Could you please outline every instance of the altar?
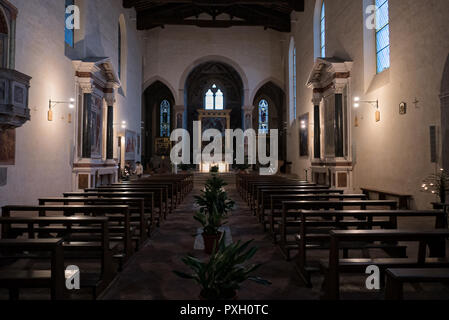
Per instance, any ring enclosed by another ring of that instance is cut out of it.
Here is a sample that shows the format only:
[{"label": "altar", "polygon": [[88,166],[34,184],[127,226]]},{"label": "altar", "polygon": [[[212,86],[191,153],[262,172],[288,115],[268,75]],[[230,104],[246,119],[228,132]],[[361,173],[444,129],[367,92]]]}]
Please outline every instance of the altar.
[{"label": "altar", "polygon": [[199,115],[198,120],[200,124],[200,132],[202,133],[199,139],[199,145],[203,147],[201,147],[201,151],[203,151],[204,147],[210,143],[208,142],[202,142],[202,135],[206,130],[211,129],[215,129],[221,132],[223,140],[225,144],[222,151],[223,157],[222,161],[214,162],[203,161],[203,158],[201,161],[199,170],[204,173],[208,173],[212,167],[219,167],[219,173],[228,173],[230,170],[230,164],[225,161],[225,152],[226,148],[230,147],[230,141],[226,141],[225,136],[226,130],[230,128],[230,116],[231,110],[207,110],[201,109],[197,111]]}]

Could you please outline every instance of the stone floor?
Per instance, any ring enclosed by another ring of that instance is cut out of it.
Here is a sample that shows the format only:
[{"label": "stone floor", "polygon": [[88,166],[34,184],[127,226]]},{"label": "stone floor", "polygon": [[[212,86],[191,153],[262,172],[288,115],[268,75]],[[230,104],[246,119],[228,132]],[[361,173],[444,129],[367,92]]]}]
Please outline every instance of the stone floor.
[{"label": "stone floor", "polygon": [[[178,278],[172,271],[174,270],[190,272],[180,260],[190,252],[200,258],[204,257],[201,251],[193,251],[194,238],[198,225],[193,218],[194,210],[194,196],[200,192],[196,187],[179,208],[174,212],[153,237],[132,259],[127,266],[101,298],[105,300],[113,299],[130,300],[194,300],[198,298],[199,290],[194,282]],[[306,288],[295,271],[293,263],[285,261],[283,257],[261,226],[252,215],[246,203],[242,201],[234,186],[228,186],[229,197],[236,201],[236,206],[229,219],[228,225],[231,229],[233,240],[238,241],[254,240],[253,245],[260,249],[252,261],[263,265],[255,274],[273,283],[269,286],[263,286],[250,282],[246,282],[238,294],[240,300],[314,300],[320,298],[323,277],[318,274],[313,276],[313,289]],[[383,299],[383,292],[371,293],[364,290],[366,275],[345,277],[342,281],[342,299]],[[439,285],[422,287],[418,286],[406,288],[410,298],[421,298],[423,289],[425,292],[424,298],[449,299],[449,288]],[[427,223],[431,226],[431,221],[407,221],[407,226],[421,226]],[[313,258],[327,257],[325,252],[315,253]]]}]

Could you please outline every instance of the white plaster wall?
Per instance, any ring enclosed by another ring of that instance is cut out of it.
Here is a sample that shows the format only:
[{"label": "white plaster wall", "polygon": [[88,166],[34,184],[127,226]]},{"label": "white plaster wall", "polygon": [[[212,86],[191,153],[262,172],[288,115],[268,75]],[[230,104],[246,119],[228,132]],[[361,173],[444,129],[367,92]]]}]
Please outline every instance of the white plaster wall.
[{"label": "white plaster wall", "polygon": [[[0,187],[0,205],[11,204],[37,204],[38,197],[59,195],[63,192],[71,190],[72,169],[71,165],[73,148],[75,139],[75,117],[70,125],[67,121],[68,107],[64,105],[57,106],[53,111],[54,122],[47,122],[48,100],[67,100],[72,97],[76,97],[74,70],[71,60],[65,56],[64,31],[64,1],[58,0],[10,0],[18,9],[16,40],[16,69],[32,77],[29,101],[31,112],[31,120],[22,127],[16,130],[17,139],[16,146],[16,166],[8,166],[8,184],[4,187]],[[110,0],[90,0],[86,3],[82,3],[83,17],[85,39],[81,52],[85,53],[85,57],[110,57],[117,62],[117,27],[120,14],[124,13],[126,18],[128,39],[128,90],[126,96],[117,95],[115,122],[126,120],[130,130],[140,133],[142,72],[140,36],[135,27],[135,22],[129,18],[133,11],[122,9],[120,1]]]},{"label": "white plaster wall", "polygon": [[[398,192],[413,194],[415,200],[414,207],[427,208],[434,197],[420,192],[421,180],[435,170],[435,165],[430,163],[429,125],[441,125],[439,96],[444,64],[449,52],[449,22],[446,14],[449,10],[449,2],[445,0],[390,0],[391,69],[375,77],[367,77],[372,80],[365,87],[365,63],[376,63],[371,59],[364,59],[364,34],[363,0],[326,0],[326,20],[327,56],[336,56],[354,61],[352,73],[352,92],[366,100],[379,99],[382,122],[374,122],[374,110],[368,106],[362,106],[358,112],[359,120],[359,128],[353,128],[353,138],[356,160],[354,176],[355,191],[362,186],[370,186]],[[306,112],[313,116],[312,102],[312,90],[305,87],[305,83],[313,65],[313,13],[315,6],[315,0],[306,0],[305,13],[297,13],[297,22],[292,33],[295,38],[297,48],[298,102],[298,116]],[[294,164],[294,172],[302,176],[304,169],[310,167],[310,160],[298,158],[298,129],[295,124],[290,130],[289,141],[289,155]],[[406,116],[399,115],[399,104],[403,101],[408,104],[408,111]],[[313,135],[313,126],[311,126],[310,147],[312,153]],[[288,57],[288,43],[284,48],[284,57]],[[420,101],[418,109],[413,103],[416,97]],[[349,122],[354,126],[354,118]]]},{"label": "white plaster wall", "polygon": [[252,104],[254,96],[259,88],[270,79],[284,89],[284,72],[282,54],[283,43],[280,41],[283,37],[281,33],[256,27],[235,27],[228,29],[219,29],[201,28],[193,26],[166,26],[165,29],[156,29],[147,31],[145,39],[144,74],[144,89],[150,85],[156,80],[162,81],[172,90],[178,105],[184,105],[183,91],[185,84],[185,80],[190,70],[201,62],[205,62],[209,60],[217,60],[231,64],[241,73],[247,91],[245,105]]}]

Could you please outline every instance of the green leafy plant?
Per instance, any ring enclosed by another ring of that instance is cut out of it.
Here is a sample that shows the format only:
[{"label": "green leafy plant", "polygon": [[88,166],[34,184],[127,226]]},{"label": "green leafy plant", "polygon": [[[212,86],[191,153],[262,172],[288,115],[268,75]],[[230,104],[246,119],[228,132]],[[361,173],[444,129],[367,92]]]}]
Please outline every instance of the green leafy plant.
[{"label": "green leafy plant", "polygon": [[440,169],[440,172],[431,175],[424,180],[422,186],[422,191],[434,194],[439,197],[441,203],[446,203],[446,195],[449,191],[449,175],[443,170],[445,169]]},{"label": "green leafy plant", "polygon": [[210,168],[210,172],[213,173],[218,173],[219,171],[219,167],[217,166],[213,166]]},{"label": "green leafy plant", "polygon": [[235,202],[229,199],[227,192],[223,189],[227,185],[224,180],[214,175],[212,178],[208,180],[203,191],[201,191],[201,196],[195,196],[195,201],[199,208],[199,212],[194,217],[203,227],[205,235],[214,235],[218,234],[218,229],[224,224],[224,220],[228,213],[233,209]]},{"label": "green leafy plant", "polygon": [[240,171],[244,171],[250,168],[250,165],[248,164],[234,164],[233,167],[236,170]]},{"label": "green leafy plant", "polygon": [[193,272],[190,274],[174,271],[175,274],[184,279],[194,280],[201,288],[201,297],[207,300],[228,300],[234,298],[242,283],[248,280],[264,285],[269,285],[269,282],[260,278],[251,276],[261,265],[255,265],[245,266],[244,264],[250,260],[257,252],[257,248],[249,248],[251,241],[245,243],[239,242],[226,247],[224,237],[219,244],[218,248],[213,253],[208,262],[203,262],[191,255],[189,255],[182,260]]}]

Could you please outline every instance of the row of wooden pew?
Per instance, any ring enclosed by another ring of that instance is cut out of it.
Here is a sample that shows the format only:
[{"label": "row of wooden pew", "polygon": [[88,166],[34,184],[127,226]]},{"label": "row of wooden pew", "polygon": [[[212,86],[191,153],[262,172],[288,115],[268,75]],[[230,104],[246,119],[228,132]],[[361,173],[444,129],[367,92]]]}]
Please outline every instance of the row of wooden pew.
[{"label": "row of wooden pew", "polygon": [[[345,194],[340,190],[334,190],[327,186],[321,186],[304,181],[293,180],[278,176],[267,177],[248,174],[240,174],[236,176],[237,188],[241,196],[248,204],[255,216],[269,234],[287,260],[291,260],[293,251],[297,254],[294,259],[296,269],[307,286],[312,287],[312,276],[314,272],[321,272],[325,278],[323,285],[325,299],[340,299],[340,279],[345,272],[365,275],[366,268],[373,265],[378,266],[382,274],[381,281],[387,280],[385,293],[388,299],[402,299],[403,295],[402,290],[403,284],[409,282],[449,282],[449,263],[446,250],[446,240],[449,236],[446,212],[434,210],[398,210],[398,202],[389,200],[368,200],[366,194]],[[433,218],[435,222],[434,228],[427,230],[405,230],[398,227],[398,218]],[[309,256],[312,250],[326,251],[329,255],[329,259],[315,261]],[[371,254],[373,248],[384,253],[381,258]],[[413,242],[418,246],[417,254],[413,254],[411,249]]]},{"label": "row of wooden pew", "polygon": [[94,300],[107,287],[132,256],[163,223],[193,188],[193,175],[163,175],[84,190],[83,192],[68,192],[59,197],[39,198],[37,206],[21,205],[9,205],[2,208],[2,215],[0,219],[1,232],[0,249],[0,289],[8,289],[10,299],[17,300],[20,296],[20,290],[29,288],[50,289],[52,299],[66,299],[72,296],[66,285],[66,281],[72,281],[73,271],[67,266],[76,266],[80,271],[80,289],[90,289]]}]

